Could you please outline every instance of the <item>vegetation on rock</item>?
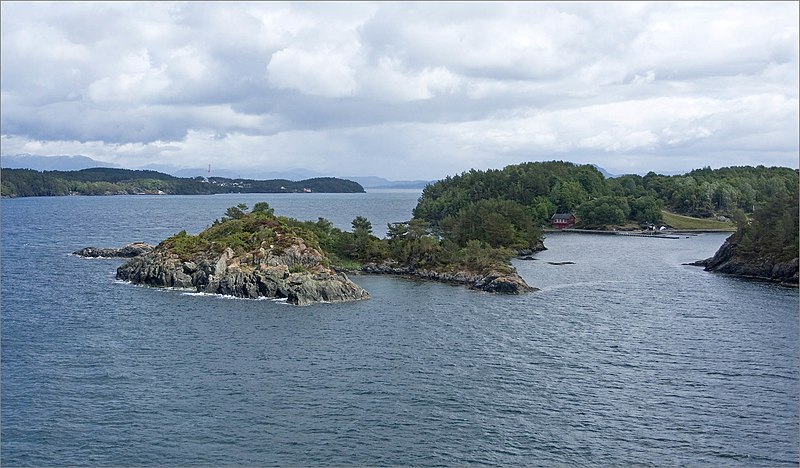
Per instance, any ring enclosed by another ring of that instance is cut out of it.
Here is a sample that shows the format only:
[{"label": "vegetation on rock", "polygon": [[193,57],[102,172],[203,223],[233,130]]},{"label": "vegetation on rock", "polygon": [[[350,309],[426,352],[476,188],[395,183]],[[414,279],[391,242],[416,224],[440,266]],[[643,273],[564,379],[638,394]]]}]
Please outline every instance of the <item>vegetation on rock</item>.
[{"label": "vegetation on rock", "polygon": [[798,194],[796,190],[787,194],[780,195],[762,208],[757,209],[750,223],[743,217],[739,218],[739,230],[730,236],[712,258],[694,263],[694,265],[705,266],[706,270],[747,277],[759,278],[796,286],[798,282],[798,244],[800,240],[798,233],[799,218],[798,213]]},{"label": "vegetation on rock", "polygon": [[[246,275],[258,275],[264,268],[285,265],[289,274],[316,273],[329,268],[405,274],[443,281],[464,283],[481,289],[502,292],[519,292],[532,289],[519,277],[509,262],[516,251],[503,247],[495,247],[480,239],[465,239],[461,242],[433,235],[427,222],[417,219],[389,225],[387,237],[381,240],[373,234],[371,222],[360,215],[353,220],[351,232],[343,231],[322,218],[315,222],[276,216],[267,203],[259,202],[250,210],[243,204],[228,208],[222,218],[195,236],[182,231],[160,243],[152,257],[163,264],[168,257],[174,270],[180,263],[193,265],[192,275],[179,271],[172,276],[154,278],[148,273],[151,269],[161,275],[163,269],[155,269],[135,262],[123,269],[123,279],[137,278],[146,283],[150,281],[157,285],[198,285],[194,277],[199,263],[214,264],[218,258],[235,259],[235,267]],[[297,261],[297,250],[318,252],[312,262]],[[243,287],[237,294],[248,296],[259,289]],[[526,239],[518,240],[521,245],[530,245]],[[200,285],[206,287],[210,282],[206,278]],[[206,276],[214,273],[207,267]],[[259,281],[255,276],[250,281]],[[509,228],[513,234],[516,228]]]},{"label": "vegetation on rock", "polygon": [[760,208],[756,210],[750,222],[740,218],[741,224],[732,239],[736,246],[736,255],[741,258],[770,259],[777,261],[787,261],[798,258],[799,232],[800,223],[798,201],[798,188],[794,186],[794,190],[777,194],[768,202]]},{"label": "vegetation on rock", "polygon": [[132,259],[117,270],[117,278],[137,283],[162,287],[191,288],[203,292],[249,298],[264,297],[286,298],[290,303],[301,305],[324,301],[344,301],[365,299],[369,294],[347,278],[345,274],[336,272],[330,268],[330,261],[321,248],[318,239],[305,223],[292,219],[275,215],[267,203],[261,202],[256,204],[251,212],[244,203],[228,209],[221,220],[217,220],[207,229],[197,235],[190,235],[183,231],[163,241],[151,251]]}]

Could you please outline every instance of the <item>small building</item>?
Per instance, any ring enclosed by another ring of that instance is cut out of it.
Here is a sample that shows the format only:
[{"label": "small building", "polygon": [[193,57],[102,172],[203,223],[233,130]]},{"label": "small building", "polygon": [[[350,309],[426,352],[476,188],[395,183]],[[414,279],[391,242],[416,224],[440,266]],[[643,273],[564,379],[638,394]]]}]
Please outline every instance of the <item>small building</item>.
[{"label": "small building", "polygon": [[551,219],[552,227],[560,229],[569,228],[574,226],[576,219],[574,215],[570,213],[566,214],[555,213]]}]

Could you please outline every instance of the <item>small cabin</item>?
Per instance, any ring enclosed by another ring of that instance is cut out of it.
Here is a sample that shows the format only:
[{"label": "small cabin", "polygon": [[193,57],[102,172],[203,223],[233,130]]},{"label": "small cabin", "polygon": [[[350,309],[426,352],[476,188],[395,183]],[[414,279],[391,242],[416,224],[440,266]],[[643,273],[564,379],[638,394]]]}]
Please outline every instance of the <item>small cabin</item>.
[{"label": "small cabin", "polygon": [[555,213],[551,219],[552,227],[560,229],[569,228],[574,226],[576,219],[574,215],[570,213],[566,214]]}]

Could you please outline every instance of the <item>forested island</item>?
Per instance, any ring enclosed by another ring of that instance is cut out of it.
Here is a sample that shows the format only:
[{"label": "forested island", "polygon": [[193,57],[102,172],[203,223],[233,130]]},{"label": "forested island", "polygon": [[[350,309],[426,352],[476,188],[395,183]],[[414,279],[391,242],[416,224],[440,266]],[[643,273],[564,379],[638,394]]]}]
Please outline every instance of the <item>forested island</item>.
[{"label": "forested island", "polygon": [[365,188],[353,181],[329,177],[315,178],[299,181],[293,181],[280,179],[268,180],[232,179],[220,177],[209,177],[181,178],[155,171],[108,168],[92,168],[75,171],[37,171],[29,169],[1,169],[0,174],[0,194],[5,197],[53,196],[74,195],[134,195],[157,194],[184,195],[203,195],[229,193],[294,193],[311,192],[334,193],[363,193]]}]

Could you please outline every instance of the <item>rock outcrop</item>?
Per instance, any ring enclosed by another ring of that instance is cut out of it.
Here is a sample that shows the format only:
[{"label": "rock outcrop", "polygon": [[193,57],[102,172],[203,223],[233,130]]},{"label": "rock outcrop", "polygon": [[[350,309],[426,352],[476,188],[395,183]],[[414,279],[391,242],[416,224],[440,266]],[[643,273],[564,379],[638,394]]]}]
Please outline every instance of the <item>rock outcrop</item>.
[{"label": "rock outcrop", "polygon": [[513,266],[508,273],[492,270],[480,273],[476,272],[459,270],[455,271],[439,271],[428,269],[419,269],[408,266],[399,265],[395,263],[388,262],[380,264],[369,263],[362,266],[362,272],[373,274],[387,274],[404,276],[436,281],[446,283],[466,285],[471,289],[497,293],[516,294],[539,290],[530,286],[519,276]]},{"label": "rock outcrop", "polygon": [[689,265],[702,266],[707,271],[729,274],[744,277],[762,279],[781,283],[787,285],[798,286],[798,258],[787,260],[781,260],[766,256],[753,258],[743,258],[737,254],[737,246],[733,235],[727,239],[713,257],[692,263]]},{"label": "rock outcrop", "polygon": [[285,298],[289,304],[306,305],[319,302],[355,301],[370,298],[365,290],[354,283],[343,273],[337,273],[325,265],[325,257],[318,251],[305,245],[302,239],[296,237],[291,239],[288,248],[274,249],[264,242],[258,250],[237,255],[230,247],[218,254],[203,253],[187,261],[167,247],[159,246],[150,252],[131,259],[117,270],[117,279],[150,286],[189,289],[204,293],[226,295],[244,298]]},{"label": "rock outcrop", "polygon": [[517,251],[517,257],[527,257],[535,253],[542,251],[547,250],[547,248],[544,244],[542,239],[539,239],[534,247],[530,248],[522,249]]},{"label": "rock outcrop", "polygon": [[132,258],[152,251],[155,247],[149,244],[139,242],[132,243],[120,248],[107,248],[87,247],[74,252],[73,255],[92,258]]}]

